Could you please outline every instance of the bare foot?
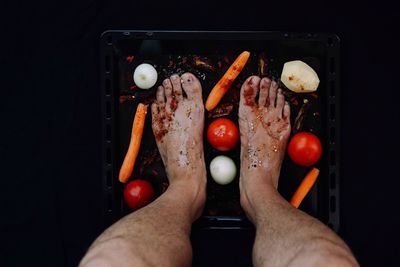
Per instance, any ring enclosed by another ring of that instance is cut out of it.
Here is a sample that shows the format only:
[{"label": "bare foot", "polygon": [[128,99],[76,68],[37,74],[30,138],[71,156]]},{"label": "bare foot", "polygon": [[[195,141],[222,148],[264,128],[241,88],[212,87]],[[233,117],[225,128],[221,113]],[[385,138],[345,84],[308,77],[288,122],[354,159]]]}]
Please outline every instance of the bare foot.
[{"label": "bare foot", "polygon": [[158,148],[165,166],[167,175],[170,182],[170,187],[174,184],[179,184],[185,187],[184,190],[189,191],[193,189],[193,193],[202,195],[200,202],[205,202],[205,196],[206,172],[204,157],[203,146],[204,111],[204,106],[202,100],[202,89],[199,81],[192,73],[185,73],[180,77],[177,75],[173,75],[168,79],[164,80],[162,86],[158,86],[156,102],[152,104],[152,126]]},{"label": "bare foot", "polygon": [[[242,84],[239,111],[239,125],[241,137],[241,165],[240,178],[241,200],[242,205],[246,212],[250,209],[249,204],[249,196],[253,193],[253,189],[257,189],[260,185],[264,184],[277,188],[281,165],[284,157],[287,141],[290,134],[290,108],[276,82],[265,78],[261,79],[257,76],[251,76]],[[255,97],[259,94],[258,101]]]}]

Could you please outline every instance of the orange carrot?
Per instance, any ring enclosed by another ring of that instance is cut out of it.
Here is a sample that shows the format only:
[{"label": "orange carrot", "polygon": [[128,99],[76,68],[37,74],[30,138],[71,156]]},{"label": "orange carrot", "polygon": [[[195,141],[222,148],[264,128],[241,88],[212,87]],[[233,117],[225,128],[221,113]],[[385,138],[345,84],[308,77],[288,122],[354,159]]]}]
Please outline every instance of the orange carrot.
[{"label": "orange carrot", "polygon": [[123,183],[127,182],[131,175],[135,164],[136,159],[138,154],[143,133],[145,120],[147,112],[147,106],[139,102],[132,125],[132,129],[130,143],[125,157],[119,173],[119,181]]},{"label": "orange carrot", "polygon": [[314,184],[319,174],[320,170],[316,168],[312,168],[307,174],[297,189],[290,202],[295,208],[298,208],[304,198],[310,190]]},{"label": "orange carrot", "polygon": [[249,59],[250,55],[249,51],[244,51],[239,55],[230,67],[223,76],[214,87],[211,91],[206,101],[205,108],[209,111],[215,108],[218,104],[233,82],[240,73]]}]

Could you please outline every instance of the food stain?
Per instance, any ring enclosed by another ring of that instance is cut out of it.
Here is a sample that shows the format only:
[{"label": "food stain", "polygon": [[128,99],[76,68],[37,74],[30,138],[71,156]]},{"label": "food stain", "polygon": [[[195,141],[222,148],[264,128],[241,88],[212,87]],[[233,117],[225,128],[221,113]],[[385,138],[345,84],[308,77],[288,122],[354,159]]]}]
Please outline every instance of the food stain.
[{"label": "food stain", "polygon": [[165,113],[167,114],[155,115],[153,118],[153,123],[154,135],[157,142],[162,142],[162,138],[168,133],[167,125],[172,121],[172,113]]},{"label": "food stain", "polygon": [[127,101],[131,101],[135,99],[135,96],[129,95],[121,95],[119,98],[119,103],[122,104]]},{"label": "food stain", "polygon": [[176,100],[172,100],[170,104],[170,107],[172,111],[175,111],[177,108],[177,101]]},{"label": "food stain", "polygon": [[128,56],[127,55],[126,60],[128,63],[132,63],[134,59],[134,56]]},{"label": "food stain", "polygon": [[[244,94],[245,102],[246,105],[252,107],[255,105],[254,98],[254,89],[250,86],[249,87],[247,90],[244,90]],[[250,85],[251,85],[251,80],[253,79],[250,79],[249,84]]]}]

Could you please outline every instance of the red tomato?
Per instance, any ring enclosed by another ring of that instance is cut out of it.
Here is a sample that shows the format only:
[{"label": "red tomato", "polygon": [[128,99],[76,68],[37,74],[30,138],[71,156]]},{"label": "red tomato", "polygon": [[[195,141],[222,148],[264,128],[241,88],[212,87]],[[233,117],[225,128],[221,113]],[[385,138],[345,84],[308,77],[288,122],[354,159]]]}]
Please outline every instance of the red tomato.
[{"label": "red tomato", "polygon": [[137,179],[139,180],[134,180],[128,183],[125,188],[123,193],[125,202],[127,206],[134,210],[138,209],[149,204],[152,200],[154,195],[154,191],[152,185],[148,182],[149,181]]},{"label": "red tomato", "polygon": [[218,118],[211,123],[208,128],[207,133],[207,138],[210,144],[216,149],[220,151],[228,151],[234,149],[239,139],[239,132],[237,127],[231,120],[224,118]]},{"label": "red tomato", "polygon": [[320,141],[317,136],[311,133],[305,132],[299,132],[293,136],[289,143],[288,148],[288,154],[291,159],[297,164],[301,166],[308,167],[315,164],[320,158],[322,153],[322,147]]}]

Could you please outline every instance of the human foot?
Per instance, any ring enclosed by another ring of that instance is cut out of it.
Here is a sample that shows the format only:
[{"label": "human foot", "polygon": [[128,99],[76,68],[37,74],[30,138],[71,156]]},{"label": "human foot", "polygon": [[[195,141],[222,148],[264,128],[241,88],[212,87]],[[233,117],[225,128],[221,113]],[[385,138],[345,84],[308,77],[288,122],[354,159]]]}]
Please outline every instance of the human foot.
[{"label": "human foot", "polygon": [[[287,141],[290,134],[290,106],[285,100],[281,89],[279,89],[277,83],[266,78],[261,79],[257,76],[251,76],[242,84],[239,108],[239,125],[241,137],[241,160],[240,183],[242,205],[246,206],[248,201],[248,195],[252,194],[252,190],[264,184],[277,188],[281,165],[284,157]],[[258,101],[255,97],[259,94]]]},{"label": "human foot", "polygon": [[202,100],[202,89],[199,81],[192,73],[185,73],[180,77],[177,75],[173,75],[168,79],[164,80],[162,86],[158,87],[156,98],[156,102],[152,104],[152,126],[157,145],[166,169],[166,172],[171,185],[180,181],[190,189],[189,187],[203,189],[206,182],[206,171],[204,159],[203,144],[204,112],[204,106]]}]

